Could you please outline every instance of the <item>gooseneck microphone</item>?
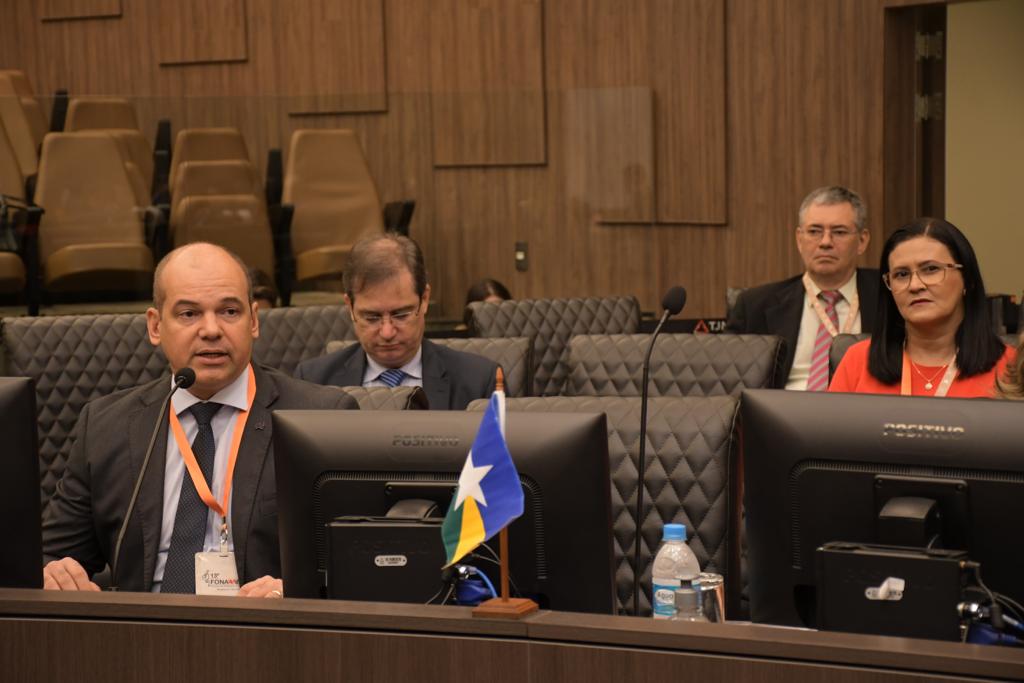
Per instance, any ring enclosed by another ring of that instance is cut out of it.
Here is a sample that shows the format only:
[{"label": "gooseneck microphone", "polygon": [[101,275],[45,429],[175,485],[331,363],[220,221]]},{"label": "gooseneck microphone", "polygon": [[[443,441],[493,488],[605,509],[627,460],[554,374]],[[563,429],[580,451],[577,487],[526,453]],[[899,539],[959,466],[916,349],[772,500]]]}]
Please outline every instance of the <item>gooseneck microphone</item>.
[{"label": "gooseneck microphone", "polygon": [[171,398],[179,388],[187,388],[193,385],[196,380],[195,370],[185,366],[174,375],[172,388],[166,397],[161,407],[158,418],[154,426],[140,471],[136,480],[126,513],[119,530],[110,563],[111,571],[110,591],[118,591],[118,572],[120,552],[129,521],[134,511],[142,482],[146,473],[158,434],[164,421]]},{"label": "gooseneck microphone", "polygon": [[637,465],[638,477],[638,486],[635,517],[636,527],[634,558],[634,616],[640,616],[640,596],[641,558],[643,509],[647,423],[647,410],[649,398],[648,382],[649,376],[650,360],[657,337],[668,318],[681,312],[686,302],[686,290],[680,286],[674,286],[667,291],[661,302],[663,313],[654,331],[644,360],[642,374],[640,427],[638,461]]}]

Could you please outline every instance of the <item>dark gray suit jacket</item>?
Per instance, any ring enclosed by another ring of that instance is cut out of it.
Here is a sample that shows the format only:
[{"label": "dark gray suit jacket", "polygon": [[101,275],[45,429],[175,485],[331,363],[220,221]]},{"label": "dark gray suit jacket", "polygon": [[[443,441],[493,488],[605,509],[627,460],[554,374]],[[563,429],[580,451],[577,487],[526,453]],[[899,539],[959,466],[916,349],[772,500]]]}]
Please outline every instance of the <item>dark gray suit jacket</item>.
[{"label": "dark gray suit jacket", "polygon": [[[424,339],[422,345],[423,387],[432,410],[464,410],[472,400],[489,397],[494,392],[497,364],[480,356],[453,350]],[[300,363],[294,372],[297,378],[328,385],[341,386],[361,386],[366,368],[366,355],[359,343],[355,343],[348,347],[330,354]]]},{"label": "dark gray suit jacket", "polygon": [[[71,556],[91,575],[102,570],[110,560],[133,487],[139,473],[151,433],[171,384],[167,375],[142,386],[118,392],[89,402],[79,417],[74,434],[75,438],[62,479],[43,514],[43,550],[46,561]],[[271,411],[277,409],[358,409],[357,401],[343,392],[301,382],[275,370],[254,366],[257,390],[236,463],[231,501],[234,551],[241,584],[266,575],[280,577],[275,475],[271,441]],[[149,591],[152,587],[162,521],[167,425],[164,419],[121,550],[118,585],[122,590]]]},{"label": "dark gray suit jacket", "polygon": [[[741,293],[727,321],[725,332],[739,334],[769,334],[784,337],[786,344],[786,353],[780,373],[783,384],[788,377],[793,364],[803,310],[805,292],[801,275],[789,279],[748,289]],[[872,330],[876,316],[881,278],[878,269],[858,269],[856,274],[860,309],[862,331],[868,332]]]}]

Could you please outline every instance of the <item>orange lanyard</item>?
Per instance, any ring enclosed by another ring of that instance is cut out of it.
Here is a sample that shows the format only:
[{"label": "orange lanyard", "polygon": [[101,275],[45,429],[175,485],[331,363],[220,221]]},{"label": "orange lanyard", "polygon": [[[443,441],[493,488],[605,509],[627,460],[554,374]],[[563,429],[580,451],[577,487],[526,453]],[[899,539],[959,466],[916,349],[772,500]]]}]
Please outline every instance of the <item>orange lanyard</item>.
[{"label": "orange lanyard", "polygon": [[[810,297],[812,305],[821,323],[832,337],[838,336],[839,332],[821,304],[817,296],[814,292],[814,285],[809,275],[806,272],[803,276],[803,282],[806,293]],[[859,292],[850,303],[850,309],[843,327],[843,333],[848,334],[852,331],[854,323],[859,313]]]},{"label": "orange lanyard", "polygon": [[192,481],[203,502],[226,521],[234,469],[245,425],[252,406],[256,391],[256,384],[253,370],[250,364],[248,371],[247,408],[237,415],[234,429],[221,502],[215,499],[196,459],[175,411],[169,411],[170,426],[176,442]]},{"label": "orange lanyard", "polygon": [[[947,367],[942,379],[933,396],[938,397],[945,397],[957,375],[958,371],[954,357]],[[901,381],[901,395],[906,396],[913,396],[912,383],[912,376],[911,361],[908,353],[904,348],[903,357],[903,363]]]}]

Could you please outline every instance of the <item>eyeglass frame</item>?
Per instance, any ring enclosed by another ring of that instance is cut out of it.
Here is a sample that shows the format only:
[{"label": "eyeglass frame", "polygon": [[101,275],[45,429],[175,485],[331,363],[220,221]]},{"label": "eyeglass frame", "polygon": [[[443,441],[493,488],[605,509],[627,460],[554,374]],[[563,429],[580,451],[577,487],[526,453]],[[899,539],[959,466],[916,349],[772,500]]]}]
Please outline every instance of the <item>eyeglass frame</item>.
[{"label": "eyeglass frame", "polygon": [[[905,269],[910,271],[907,277],[906,284],[898,289],[894,289],[891,283],[891,271],[882,274],[882,279],[887,288],[891,292],[901,292],[909,288],[915,274],[922,284],[927,287],[941,284],[946,278],[948,271],[953,270],[961,270],[964,268],[963,264],[955,263],[929,262],[916,269]],[[941,277],[933,282],[927,282],[922,275],[920,271],[924,268],[933,267],[939,267],[936,273],[941,273]]]},{"label": "eyeglass frame", "polygon": [[[421,311],[424,298],[420,297],[418,303],[407,310],[401,308],[393,311],[389,311],[382,313],[371,312],[369,316],[379,318],[367,320],[366,313],[361,313],[354,310],[352,312],[353,317],[357,325],[362,325],[364,328],[372,330],[381,328],[387,319],[395,329],[403,329],[417,318]],[[395,316],[404,316],[400,318]]]},{"label": "eyeglass frame", "polygon": [[[864,231],[862,228],[842,226],[830,227],[821,227],[816,225],[812,225],[807,227],[801,226],[797,226],[797,231],[807,239],[817,243],[822,241],[827,233],[833,240],[844,241],[857,236]],[[820,234],[812,234],[820,230]]]}]

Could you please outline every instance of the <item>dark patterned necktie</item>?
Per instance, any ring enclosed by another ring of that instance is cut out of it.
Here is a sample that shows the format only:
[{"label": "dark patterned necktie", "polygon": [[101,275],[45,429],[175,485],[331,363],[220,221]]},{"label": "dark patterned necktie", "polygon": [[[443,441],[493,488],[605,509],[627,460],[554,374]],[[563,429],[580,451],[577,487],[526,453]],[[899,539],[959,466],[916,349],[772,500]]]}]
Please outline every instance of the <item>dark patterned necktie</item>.
[{"label": "dark patterned necktie", "polygon": [[[208,515],[208,508],[199,495],[186,467],[183,480],[161,587],[161,593],[195,593],[195,553],[203,551]],[[211,421],[223,404],[206,402],[193,405],[190,410],[198,425],[198,432],[191,446],[197,462],[208,485],[211,484],[215,453],[215,441]]]},{"label": "dark patterned necktie", "polygon": [[389,387],[394,388],[400,385],[407,375],[408,374],[399,369],[388,369],[380,374],[377,379]]}]

